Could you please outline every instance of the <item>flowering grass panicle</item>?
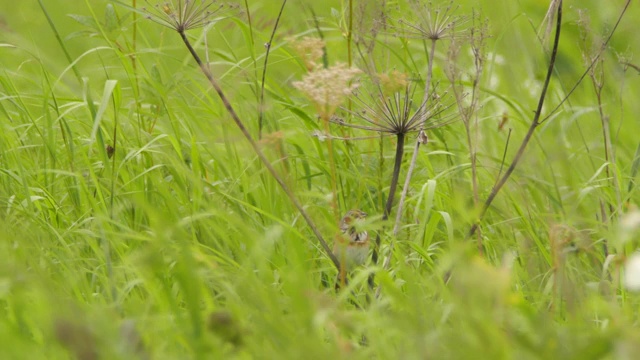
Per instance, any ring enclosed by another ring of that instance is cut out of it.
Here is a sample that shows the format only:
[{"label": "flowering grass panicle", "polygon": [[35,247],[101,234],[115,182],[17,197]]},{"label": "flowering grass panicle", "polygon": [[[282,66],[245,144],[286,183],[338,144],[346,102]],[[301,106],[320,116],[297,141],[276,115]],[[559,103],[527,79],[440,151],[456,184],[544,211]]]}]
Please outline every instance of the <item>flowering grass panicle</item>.
[{"label": "flowering grass panicle", "polygon": [[356,68],[349,68],[346,64],[340,63],[334,66],[324,69],[316,67],[316,69],[310,72],[300,81],[294,82],[292,85],[302,92],[313,102],[316,107],[318,112],[323,119],[329,119],[334,112],[342,103],[347,96],[351,95],[354,90],[358,87],[358,83],[352,83],[353,78],[362,71]]}]

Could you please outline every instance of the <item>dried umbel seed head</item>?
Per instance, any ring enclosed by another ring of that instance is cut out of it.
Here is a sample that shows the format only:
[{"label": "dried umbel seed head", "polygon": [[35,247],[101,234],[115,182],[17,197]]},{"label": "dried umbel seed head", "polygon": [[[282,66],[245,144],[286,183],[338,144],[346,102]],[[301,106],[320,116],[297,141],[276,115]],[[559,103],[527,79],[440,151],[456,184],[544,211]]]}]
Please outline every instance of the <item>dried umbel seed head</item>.
[{"label": "dried umbel seed head", "polygon": [[304,37],[300,39],[292,41],[292,46],[297,55],[301,58],[306,67],[308,71],[312,71],[314,69],[318,66],[317,61],[323,56],[324,52],[325,42],[321,39],[310,37]]},{"label": "dried umbel seed head", "polygon": [[313,71],[309,72],[301,81],[295,82],[292,85],[302,92],[313,102],[322,118],[329,119],[331,116],[344,100],[348,96],[358,87],[358,83],[351,83],[354,77],[361,72],[359,69],[347,67],[345,64],[339,64],[325,69],[317,68]]},{"label": "dried umbel seed head", "polygon": [[374,92],[356,93],[354,105],[358,110],[342,109],[365,123],[352,122],[351,123],[331,121],[348,127],[394,135],[405,135],[411,132],[436,128],[447,125],[455,120],[454,116],[445,112],[454,104],[444,101],[433,91],[427,102],[415,106],[413,102],[414,93],[416,88],[415,84],[408,83],[402,91],[386,95],[380,84],[376,84]]},{"label": "dried umbel seed head", "polygon": [[433,41],[456,37],[462,34],[460,30],[468,21],[467,17],[453,15],[457,8],[452,0],[447,7],[441,8],[434,7],[430,1],[425,4],[423,1],[414,0],[412,3],[412,10],[416,18],[415,22],[403,19],[398,20],[400,27],[394,26],[398,36],[427,39]]},{"label": "dried umbel seed head", "polygon": [[152,3],[148,0],[145,1],[151,6],[140,9],[147,14],[147,18],[157,23],[180,32],[205,26],[213,21],[218,17],[223,16],[225,12],[236,9],[236,6],[225,4],[215,0],[174,0]]}]

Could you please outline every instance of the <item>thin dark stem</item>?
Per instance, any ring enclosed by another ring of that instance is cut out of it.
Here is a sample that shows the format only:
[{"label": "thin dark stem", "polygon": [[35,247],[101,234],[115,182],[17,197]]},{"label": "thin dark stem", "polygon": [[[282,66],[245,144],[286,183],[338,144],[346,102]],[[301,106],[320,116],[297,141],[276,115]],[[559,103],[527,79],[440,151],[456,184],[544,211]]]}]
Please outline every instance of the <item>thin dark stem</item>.
[{"label": "thin dark stem", "polygon": [[333,263],[336,269],[340,270],[340,264],[314,223],[301,204],[287,185],[278,174],[249,132],[242,121],[237,114],[220,86],[207,66],[202,61],[197,53],[189,41],[184,31],[179,31],[180,36],[194,59],[198,64],[200,68],[211,84],[220,98],[225,108],[230,115],[232,119],[248,141],[256,154],[273,177],[299,212],[314,234],[327,255]]},{"label": "thin dark stem", "polygon": [[600,49],[589,66],[587,68],[575,84],[567,94],[552,111],[551,111],[539,122],[541,123],[545,121],[551,117],[555,112],[559,110],[562,105],[566,102],[573,93],[584,79],[591,71],[593,67],[599,59],[600,56],[606,48],[616,30],[620,23],[630,4],[631,0],[627,0],[613,28],[606,39],[602,44]]},{"label": "thin dark stem", "polygon": [[[314,24],[314,26],[318,35],[321,40],[324,40],[325,38],[323,31],[322,31],[320,23],[317,16],[314,11],[312,6],[308,5],[304,8],[308,9],[311,14]],[[325,69],[329,67],[329,63],[327,50],[326,45],[323,48],[323,56],[322,54],[323,68],[326,68]]]},{"label": "thin dark stem", "polygon": [[[486,28],[478,15],[479,25],[479,38],[478,42],[472,40],[472,49],[474,56],[474,61],[476,72],[473,80],[472,97],[471,104],[466,115],[465,125],[470,156],[474,208],[477,208],[480,203],[478,180],[477,161],[477,148],[479,128],[478,127],[478,111],[477,113],[480,79],[484,69],[483,45]],[[477,246],[480,256],[484,255],[484,248],[481,230],[476,233]],[[474,137],[473,142],[471,133],[473,127]],[[474,122],[471,126],[471,117],[473,116]],[[509,136],[507,140],[507,147],[511,132],[509,130]]]},{"label": "thin dark stem", "polygon": [[[138,140],[140,140],[140,130],[143,127],[141,115],[140,93],[139,76],[138,77],[137,63],[137,11],[133,11],[132,32],[132,43],[131,47],[132,49],[130,57],[131,58],[133,73],[134,71],[135,87],[135,102],[138,125],[137,130]],[[137,0],[132,0],[132,7],[137,10]]]},{"label": "thin dark stem", "polygon": [[44,14],[47,19],[47,21],[52,29],[55,36],[67,60],[70,64],[71,68],[79,83],[82,85],[83,83],[82,77],[75,63],[71,57],[66,47],[64,42],[47,10],[46,9],[42,0],[37,0]]},{"label": "thin dark stem", "polygon": [[639,169],[640,169],[640,142],[639,142],[636,149],[631,167],[629,178],[629,182],[627,188],[627,192],[629,193],[627,196],[627,202],[629,198],[630,200],[631,193],[635,186],[635,179]]},{"label": "thin dark stem", "polygon": [[512,162],[509,167],[493,188],[482,208],[477,220],[472,226],[467,237],[473,236],[479,226],[481,220],[497,195],[509,178],[517,166],[521,158],[537,127],[541,122],[539,122],[546,95],[554,68],[557,54],[562,24],[562,11],[563,1],[560,0],[558,5],[557,16],[556,30],[553,47],[546,77],[544,82],[535,113],[528,130]]},{"label": "thin dark stem", "polygon": [[[474,83],[471,105],[467,110],[464,109],[460,100],[457,100],[464,122],[467,144],[469,151],[471,170],[471,174],[473,198],[473,202],[474,208],[477,208],[480,202],[477,175],[477,158],[474,141],[472,141],[472,130],[470,122],[471,118],[471,110],[475,111],[476,103],[477,86],[478,82],[477,78],[475,78]],[[479,230],[476,237],[478,252],[482,257],[484,253],[484,248],[482,240],[482,235]],[[478,114],[473,115],[475,120],[474,129],[477,134],[477,120]],[[504,162],[504,155],[503,157],[503,164]],[[506,147],[505,149],[505,155],[506,153]]]},{"label": "thin dark stem", "polygon": [[[378,194],[383,194],[383,180],[385,160],[384,157],[384,139],[383,134],[384,133],[380,132],[379,143],[379,158],[378,171],[379,169],[378,176],[379,176],[378,183]],[[383,205],[382,200],[383,202],[383,196],[378,196],[379,202],[378,206],[381,208]],[[640,150],[640,143],[638,148]]]},{"label": "thin dark stem", "polygon": [[352,63],[352,43],[353,21],[353,0],[349,0],[349,17],[348,22],[347,43],[347,56],[348,66],[351,67]]},{"label": "thin dark stem", "polygon": [[404,152],[405,134],[401,133],[397,135],[397,141],[394,166],[391,182],[390,185],[389,193],[385,207],[383,217],[384,220],[388,219],[391,213],[392,208],[398,183],[400,169]]},{"label": "thin dark stem", "polygon": [[[424,119],[420,126],[420,132],[413,151],[412,157],[402,191],[398,206],[393,232],[394,236],[397,235],[404,205],[410,184],[410,182],[417,160],[418,151],[421,144],[420,140],[424,127]],[[433,65],[433,60],[435,56],[436,40],[432,40],[431,45],[428,63],[428,67],[426,77],[424,95],[422,103],[422,111],[426,111],[427,105],[430,95],[430,88],[432,79]]]},{"label": "thin dark stem", "polygon": [[[134,11],[133,14],[132,37],[132,53],[131,57],[132,67],[135,73],[137,69],[136,55],[137,37],[137,12]],[[132,4],[133,8],[137,8],[137,4],[136,0],[132,0]],[[138,78],[136,75],[136,83],[137,85]]]},{"label": "thin dark stem", "polygon": [[[352,42],[353,36],[352,38],[353,28],[353,0],[349,0],[349,9],[348,26],[347,39],[346,37],[347,43],[347,63],[349,68],[353,67],[352,66]],[[347,100],[347,107],[350,113],[352,110],[352,100],[350,96]],[[345,129],[341,129],[341,130],[345,136]],[[349,150],[350,146],[347,145],[346,149]],[[351,114],[349,114],[349,118],[351,118]]]},{"label": "thin dark stem", "polygon": [[[116,164],[118,144],[117,137],[118,131],[117,133],[118,123],[119,117],[117,116],[115,100],[113,100],[114,112],[113,142],[112,151],[113,151],[111,180],[111,187],[110,192],[111,190],[110,205],[110,218],[113,219],[113,212],[115,196],[116,170]],[[108,157],[110,157],[108,153]]]},{"label": "thin dark stem", "polygon": [[623,61],[619,63],[621,64],[630,67],[634,69],[639,72],[640,72],[640,66],[632,64],[632,63],[625,61]]},{"label": "thin dark stem", "polygon": [[612,217],[615,209],[619,213],[621,212],[620,208],[621,200],[618,177],[614,168],[611,172],[609,168],[616,163],[613,145],[611,138],[610,123],[609,116],[604,113],[604,107],[602,99],[602,91],[604,84],[604,76],[602,68],[601,70],[601,76],[600,80],[597,80],[595,74],[592,77],[593,84],[597,99],[599,114],[601,120],[603,135],[603,141],[605,160],[608,163],[605,171],[607,179],[611,179],[612,185],[615,192],[617,205],[615,207],[609,202],[610,217],[611,215]]},{"label": "thin dark stem", "polygon": [[[613,150],[613,146],[611,140],[609,116],[604,113],[602,98],[602,92],[605,80],[603,66],[601,62],[599,66],[594,66],[590,74],[598,106],[598,112],[601,120],[605,163],[606,161],[605,173],[607,181],[611,181],[611,184],[614,189],[616,196],[616,201],[617,205],[615,209],[613,205],[609,200],[600,199],[601,215],[601,221],[605,229],[609,226],[617,209],[620,213],[619,207],[621,203],[617,178],[615,169],[610,171],[611,164],[615,164],[615,158]],[[602,242],[603,252],[605,257],[609,255],[608,245],[608,241],[605,237]],[[608,215],[605,209],[605,202],[609,211]]]},{"label": "thin dark stem", "polygon": [[429,55],[427,75],[426,74],[424,94],[422,105],[425,109],[430,96],[430,89],[432,78],[433,60],[435,56],[435,52],[436,44],[437,40],[431,40],[431,46]]},{"label": "thin dark stem", "polygon": [[[456,78],[460,79],[460,74],[456,64],[460,49],[454,40],[450,48],[448,60],[449,66],[449,70],[448,75],[450,79],[458,108],[465,130],[467,144],[469,151],[473,200],[473,209],[478,208],[481,203],[479,195],[477,164],[476,145],[478,138],[478,115],[477,111],[480,79],[484,65],[484,61],[482,51],[485,27],[481,23],[479,28],[472,27],[470,36],[471,42],[471,49],[474,56],[475,73],[472,80],[471,100],[469,106],[465,106],[464,97],[461,86],[457,86]],[[484,249],[481,232],[477,230],[476,235],[478,253],[482,256],[484,255]],[[504,158],[508,146],[506,146],[501,165],[504,164]],[[501,177],[502,165],[501,168],[497,178]],[[474,10],[473,18],[475,23],[476,15]],[[506,118],[502,118],[504,123]]]},{"label": "thin dark stem", "polygon": [[[389,192],[382,219],[383,221],[388,220],[391,213],[392,208],[398,184],[400,170],[404,153],[404,146],[406,135],[407,134],[401,133],[396,135],[397,139],[394,167],[391,180]],[[381,242],[380,233],[378,232],[376,236],[375,245],[372,254],[372,261],[373,265],[377,265],[379,256],[379,249]],[[369,286],[372,290],[375,284],[374,281],[375,277],[373,273],[369,275],[368,282]]]},{"label": "thin dark stem", "polygon": [[[505,162],[509,146],[510,138],[512,133],[512,129],[510,128],[508,132],[507,139],[504,148],[503,155],[501,161],[498,176],[498,180],[502,174],[502,172]],[[495,183],[494,186],[495,188]]]},{"label": "thin dark stem", "polygon": [[[397,235],[404,205],[410,184],[410,182],[415,166],[423,132],[425,122],[427,118],[426,117],[421,122],[419,126],[419,134],[414,147],[409,167],[399,201],[393,231],[394,238]],[[432,40],[425,83],[425,91],[421,107],[419,111],[427,111],[427,105],[430,95],[429,89],[431,85],[433,65],[433,60],[435,56],[436,40]],[[404,138],[402,138],[402,149],[397,146],[396,157],[396,161],[394,165],[395,186],[397,186],[399,172],[399,168],[403,152],[400,157],[400,161],[398,161],[398,155],[399,151],[403,151],[404,143]],[[377,265],[378,251],[380,240],[379,235],[376,238],[376,246],[372,255],[372,262]],[[385,268],[389,265],[392,256],[393,246],[393,242],[390,242],[389,252],[383,264]],[[368,285],[372,290],[375,285],[375,275],[371,274],[368,280]],[[379,286],[375,293],[376,299],[380,294],[381,288]],[[385,216],[390,216],[390,207],[388,212],[385,206]],[[393,205],[392,202],[387,201],[387,206]],[[398,138],[398,145],[399,147],[401,139]]]},{"label": "thin dark stem", "polygon": [[244,3],[247,14],[247,19],[249,27],[249,33],[251,44],[254,45],[254,38],[252,22],[251,14],[249,10],[248,1],[246,0],[244,0]]},{"label": "thin dark stem", "polygon": [[270,51],[277,28],[285,7],[287,0],[283,0],[283,1],[269,40],[265,45],[266,50],[261,81],[260,97],[259,102],[258,133],[258,139],[262,138],[263,123],[264,113],[264,88],[267,69],[269,55]]}]

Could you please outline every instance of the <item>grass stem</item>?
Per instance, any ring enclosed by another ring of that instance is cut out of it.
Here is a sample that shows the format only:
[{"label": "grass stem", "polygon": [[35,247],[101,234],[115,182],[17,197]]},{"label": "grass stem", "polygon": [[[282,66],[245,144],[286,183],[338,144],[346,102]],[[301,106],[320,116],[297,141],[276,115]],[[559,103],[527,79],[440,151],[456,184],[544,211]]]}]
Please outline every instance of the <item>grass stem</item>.
[{"label": "grass stem", "polygon": [[314,234],[327,255],[338,270],[341,268],[338,260],[331,250],[324,238],[311,218],[304,209],[302,205],[285,182],[276,171],[251,135],[241,119],[239,117],[222,89],[207,66],[202,61],[188,39],[184,31],[178,31],[185,45],[220,98],[225,108],[236,125],[250,144],[257,156],[273,177],[299,212]]}]

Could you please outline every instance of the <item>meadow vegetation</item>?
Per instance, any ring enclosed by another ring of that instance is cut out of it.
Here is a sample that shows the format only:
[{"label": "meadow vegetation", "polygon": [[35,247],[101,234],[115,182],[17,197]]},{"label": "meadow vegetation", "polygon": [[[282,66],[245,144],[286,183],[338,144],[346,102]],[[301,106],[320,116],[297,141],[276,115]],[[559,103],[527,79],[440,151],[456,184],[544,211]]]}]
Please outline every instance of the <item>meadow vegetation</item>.
[{"label": "meadow vegetation", "polygon": [[[569,1],[285,0],[221,2],[212,0],[76,0],[5,1],[0,4],[0,173],[0,357],[4,359],[374,358],[483,359],[632,359],[640,352],[639,293],[640,197],[636,183],[640,161],[640,94],[637,25],[640,8],[632,1]],[[371,256],[365,265],[347,271],[332,250],[342,213],[359,208],[368,214],[362,230],[371,234]],[[337,273],[343,284],[334,289]]]}]

